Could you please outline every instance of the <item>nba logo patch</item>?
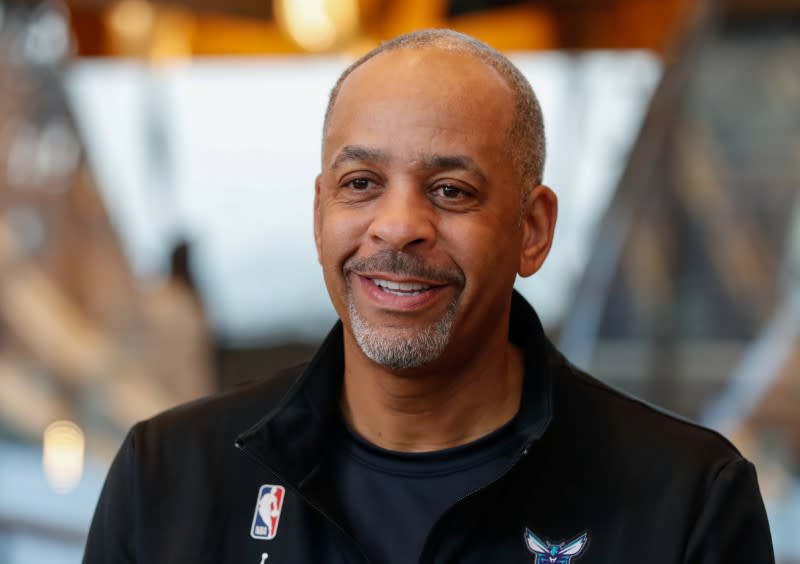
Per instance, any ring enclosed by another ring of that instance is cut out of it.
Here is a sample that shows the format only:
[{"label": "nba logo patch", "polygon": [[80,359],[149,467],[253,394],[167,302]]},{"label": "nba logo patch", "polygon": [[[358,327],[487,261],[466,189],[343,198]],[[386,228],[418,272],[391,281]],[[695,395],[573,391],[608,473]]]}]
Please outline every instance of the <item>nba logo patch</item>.
[{"label": "nba logo patch", "polygon": [[251,536],[256,539],[265,540],[272,540],[276,535],[285,493],[284,487],[276,485],[262,485],[259,490],[251,531]]}]

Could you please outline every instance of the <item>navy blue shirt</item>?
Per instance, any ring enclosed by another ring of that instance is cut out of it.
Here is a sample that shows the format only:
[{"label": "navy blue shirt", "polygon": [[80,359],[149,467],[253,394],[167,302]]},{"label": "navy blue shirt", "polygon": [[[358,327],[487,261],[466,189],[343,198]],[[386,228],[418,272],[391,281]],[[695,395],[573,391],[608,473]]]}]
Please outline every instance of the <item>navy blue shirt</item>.
[{"label": "navy blue shirt", "polygon": [[378,447],[357,436],[343,421],[336,435],[336,444],[330,461],[334,484],[340,492],[343,513],[349,530],[373,564],[407,564],[418,561],[430,529],[449,506],[491,482],[509,468],[521,445],[512,421],[477,441],[461,446],[439,451],[419,453],[393,452]]}]

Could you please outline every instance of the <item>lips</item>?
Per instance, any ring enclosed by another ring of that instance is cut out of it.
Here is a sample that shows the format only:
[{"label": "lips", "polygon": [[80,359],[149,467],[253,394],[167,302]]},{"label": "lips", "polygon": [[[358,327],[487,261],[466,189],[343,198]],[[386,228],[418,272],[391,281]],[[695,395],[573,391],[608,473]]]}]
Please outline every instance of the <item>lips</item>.
[{"label": "lips", "polygon": [[375,278],[371,278],[372,282],[382,290],[388,293],[399,296],[417,296],[432,288],[432,285],[415,282],[400,282]]},{"label": "lips", "polygon": [[429,308],[441,298],[450,285],[440,285],[430,281],[410,280],[399,281],[377,276],[354,275],[353,281],[358,289],[357,293],[374,306],[385,312],[406,312],[419,311]]}]

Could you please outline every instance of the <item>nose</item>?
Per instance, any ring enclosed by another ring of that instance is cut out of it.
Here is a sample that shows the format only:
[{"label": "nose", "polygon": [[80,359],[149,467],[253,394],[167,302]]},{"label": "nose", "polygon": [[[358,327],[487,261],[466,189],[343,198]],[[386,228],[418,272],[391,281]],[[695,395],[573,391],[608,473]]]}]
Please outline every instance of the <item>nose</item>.
[{"label": "nose", "polygon": [[419,250],[432,244],[436,237],[436,229],[434,213],[431,208],[432,204],[425,196],[421,188],[412,182],[407,183],[397,183],[388,187],[375,208],[375,214],[370,225],[369,234],[372,241],[384,247],[388,247],[395,250]]}]

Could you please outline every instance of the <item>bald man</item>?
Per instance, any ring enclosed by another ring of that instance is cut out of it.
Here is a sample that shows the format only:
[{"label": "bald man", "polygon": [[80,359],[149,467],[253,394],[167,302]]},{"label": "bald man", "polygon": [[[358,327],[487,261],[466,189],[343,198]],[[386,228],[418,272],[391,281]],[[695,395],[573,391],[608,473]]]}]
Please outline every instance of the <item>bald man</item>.
[{"label": "bald man", "polygon": [[541,111],[530,84],[504,56],[472,38],[444,29],[403,35],[364,56],[345,71],[333,89],[324,122],[321,171],[315,185],[314,237],[328,292],[340,318],[310,363],[268,380],[165,413],[133,427],[110,470],[87,543],[85,562],[390,563],[692,563],[774,562],[769,531],[753,468],[722,436],[669,415],[603,385],[570,365],[546,338],[534,310],[512,289],[516,276],[530,276],[540,268],[551,247],[557,211],[557,196],[541,182],[545,151]]}]

